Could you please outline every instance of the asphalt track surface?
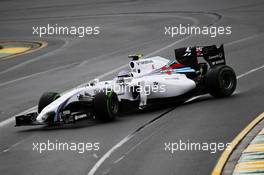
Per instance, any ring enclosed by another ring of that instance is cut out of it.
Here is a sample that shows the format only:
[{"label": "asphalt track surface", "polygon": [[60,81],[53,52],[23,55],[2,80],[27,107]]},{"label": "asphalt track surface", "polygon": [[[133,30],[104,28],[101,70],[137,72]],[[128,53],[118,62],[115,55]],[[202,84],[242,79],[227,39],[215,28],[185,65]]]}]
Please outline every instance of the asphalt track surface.
[{"label": "asphalt track surface", "polygon": [[[49,46],[37,52],[0,62],[0,174],[141,174],[202,174],[210,174],[221,153],[212,154],[208,152],[196,151],[178,151],[173,154],[164,151],[164,142],[176,142],[180,140],[194,142],[229,142],[252,120],[263,111],[264,83],[264,69],[246,73],[251,70],[264,65],[263,53],[264,3],[256,0],[249,1],[243,0],[228,1],[206,0],[165,1],[153,0],[113,0],[69,1],[51,0],[47,1],[33,0],[25,1],[14,0],[0,2],[0,39],[5,40],[43,40],[48,42]],[[120,66],[124,65],[128,62],[127,55],[139,51],[147,55],[157,55],[173,58],[173,49],[181,46],[219,44],[224,42],[228,65],[233,67],[239,76],[238,87],[234,96],[224,99],[215,99],[209,96],[204,96],[184,105],[173,108],[165,108],[142,113],[127,114],[110,123],[83,122],[78,124],[61,128],[31,127],[14,127],[14,122],[9,118],[36,105],[41,94],[45,91],[57,91],[62,92],[97,77],[104,79],[112,78]],[[70,26],[81,26],[98,25],[102,28],[100,35],[81,38],[70,36],[56,36],[40,38],[32,35],[32,26],[45,26],[49,23]],[[177,25],[184,24],[227,26],[232,26],[232,35],[213,38],[206,36],[179,36],[172,38],[164,35],[164,27]],[[32,150],[34,142],[48,142],[46,140],[66,142],[100,142],[100,151],[89,151],[82,154],[70,151],[45,152],[41,154]],[[147,123],[156,118],[152,123]]]}]

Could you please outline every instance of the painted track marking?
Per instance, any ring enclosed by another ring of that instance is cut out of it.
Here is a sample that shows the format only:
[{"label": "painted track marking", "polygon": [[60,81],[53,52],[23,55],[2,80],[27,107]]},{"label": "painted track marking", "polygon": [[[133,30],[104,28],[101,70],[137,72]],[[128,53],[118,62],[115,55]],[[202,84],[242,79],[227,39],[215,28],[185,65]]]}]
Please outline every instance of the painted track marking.
[{"label": "painted track marking", "polygon": [[[42,59],[43,59],[43,57],[49,56],[54,54],[55,53],[60,51],[61,50],[66,49],[64,48],[68,45],[69,41],[67,40],[65,40],[65,42],[63,46],[57,49],[56,49],[51,52],[46,53],[35,58],[36,59],[31,59],[16,65],[9,68],[0,72],[0,74],[3,74],[11,71],[21,67],[27,65],[36,61],[38,61]],[[43,47],[36,48],[38,49],[42,49],[40,48],[46,47],[47,43],[46,45],[43,45]],[[16,56],[18,55],[13,55]],[[36,51],[35,49],[34,51]],[[29,51],[30,53],[30,50]]]},{"label": "painted track marking", "polygon": [[[34,49],[29,49],[19,53],[17,53],[7,56],[0,58],[0,61],[5,60],[11,59],[16,57],[19,56],[35,52],[47,46],[48,44],[47,42],[43,41],[19,41],[23,43],[24,42],[31,43],[29,42],[34,43],[40,44],[40,47],[38,47]],[[15,43],[17,42],[13,41],[11,42]]]},{"label": "painted track marking", "polygon": [[235,138],[230,144],[230,148],[232,149],[225,149],[221,156],[220,157],[217,163],[212,172],[212,175],[221,175],[222,173],[222,171],[227,161],[231,155],[233,151],[241,141],[252,129],[255,126],[261,121],[264,119],[264,113],[261,114],[247,125]]}]

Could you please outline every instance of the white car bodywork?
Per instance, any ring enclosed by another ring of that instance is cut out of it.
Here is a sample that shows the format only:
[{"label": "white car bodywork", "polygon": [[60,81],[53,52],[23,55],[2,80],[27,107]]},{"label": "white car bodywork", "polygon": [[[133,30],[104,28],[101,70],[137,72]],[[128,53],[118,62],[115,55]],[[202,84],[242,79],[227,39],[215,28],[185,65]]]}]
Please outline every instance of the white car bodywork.
[{"label": "white car bodywork", "polygon": [[[78,87],[65,93],[59,98],[54,101],[43,109],[38,115],[36,119],[38,123],[44,122],[48,116],[47,114],[51,112],[57,113],[62,104],[65,106],[71,102],[79,100],[79,96],[86,96],[90,97],[95,95],[98,91],[102,90],[109,89],[113,90],[118,96],[118,101],[125,100],[123,99],[132,101],[139,100],[139,107],[147,105],[147,100],[150,99],[160,98],[175,97],[183,94],[197,87],[194,81],[186,77],[186,75],[177,73],[173,74],[166,74],[152,73],[156,70],[169,63],[169,60],[158,56],[155,57],[153,57],[135,61],[131,61],[129,64],[129,73],[131,76],[122,78],[118,77],[110,81],[100,81],[96,79],[92,81],[81,87]],[[131,92],[131,88],[139,85],[139,96],[136,98],[134,98]]]},{"label": "white car bodywork", "polygon": [[16,116],[16,126],[31,125],[56,125],[73,123],[77,120],[84,118],[91,119],[97,119],[101,121],[112,121],[119,114],[123,112],[127,112],[127,108],[137,108],[142,109],[146,107],[156,106],[162,104],[179,104],[195,96],[205,94],[209,94],[217,98],[228,97],[232,95],[236,88],[237,82],[235,71],[230,67],[226,65],[224,49],[224,46],[209,45],[208,46],[183,47],[174,50],[175,54],[175,58],[171,60],[158,56],[143,59],[141,54],[131,55],[127,56],[133,61],[129,62],[127,69],[119,72],[115,79],[108,81],[101,81],[95,79],[85,84],[61,94],[54,92],[46,92],[40,98],[37,112],[33,111],[32,112]]}]

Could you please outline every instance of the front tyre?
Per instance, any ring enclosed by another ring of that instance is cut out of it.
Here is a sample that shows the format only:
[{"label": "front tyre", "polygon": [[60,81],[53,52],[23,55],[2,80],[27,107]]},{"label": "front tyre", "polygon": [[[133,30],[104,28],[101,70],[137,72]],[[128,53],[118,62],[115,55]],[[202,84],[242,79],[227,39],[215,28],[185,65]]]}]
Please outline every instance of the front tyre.
[{"label": "front tyre", "polygon": [[54,101],[60,97],[60,94],[55,92],[45,92],[40,98],[38,106],[38,113],[39,113],[47,106]]},{"label": "front tyre", "polygon": [[95,95],[94,102],[94,107],[95,117],[100,120],[105,122],[112,121],[113,121],[118,113],[119,109],[119,105],[118,98],[116,93],[112,91],[107,93],[103,91]]},{"label": "front tyre", "polygon": [[220,65],[222,66],[217,66],[210,69],[208,73],[206,74],[205,79],[205,84],[208,91],[211,95],[218,98],[231,96],[235,90],[236,89],[237,81],[236,75],[234,71],[231,67],[224,65]]}]

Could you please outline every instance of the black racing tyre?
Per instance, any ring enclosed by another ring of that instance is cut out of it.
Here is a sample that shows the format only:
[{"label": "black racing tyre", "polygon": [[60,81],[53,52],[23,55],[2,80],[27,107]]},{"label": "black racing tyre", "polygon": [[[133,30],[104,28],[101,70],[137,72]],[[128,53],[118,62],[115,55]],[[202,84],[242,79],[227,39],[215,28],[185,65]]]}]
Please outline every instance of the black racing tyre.
[{"label": "black racing tyre", "polygon": [[55,100],[60,97],[60,94],[55,92],[45,92],[40,98],[38,106],[38,113],[40,113],[44,108]]},{"label": "black racing tyre", "polygon": [[205,83],[206,87],[211,95],[215,97],[221,98],[222,97],[227,97],[231,95],[232,95],[236,88],[237,82],[237,80],[236,75],[234,71],[231,67],[225,65],[221,65],[212,68],[209,70],[205,77]]},{"label": "black racing tyre", "polygon": [[119,110],[119,105],[118,98],[116,93],[112,91],[107,93],[103,91],[102,91],[95,95],[94,102],[94,107],[95,117],[100,120],[104,122],[113,121],[117,115]]}]

